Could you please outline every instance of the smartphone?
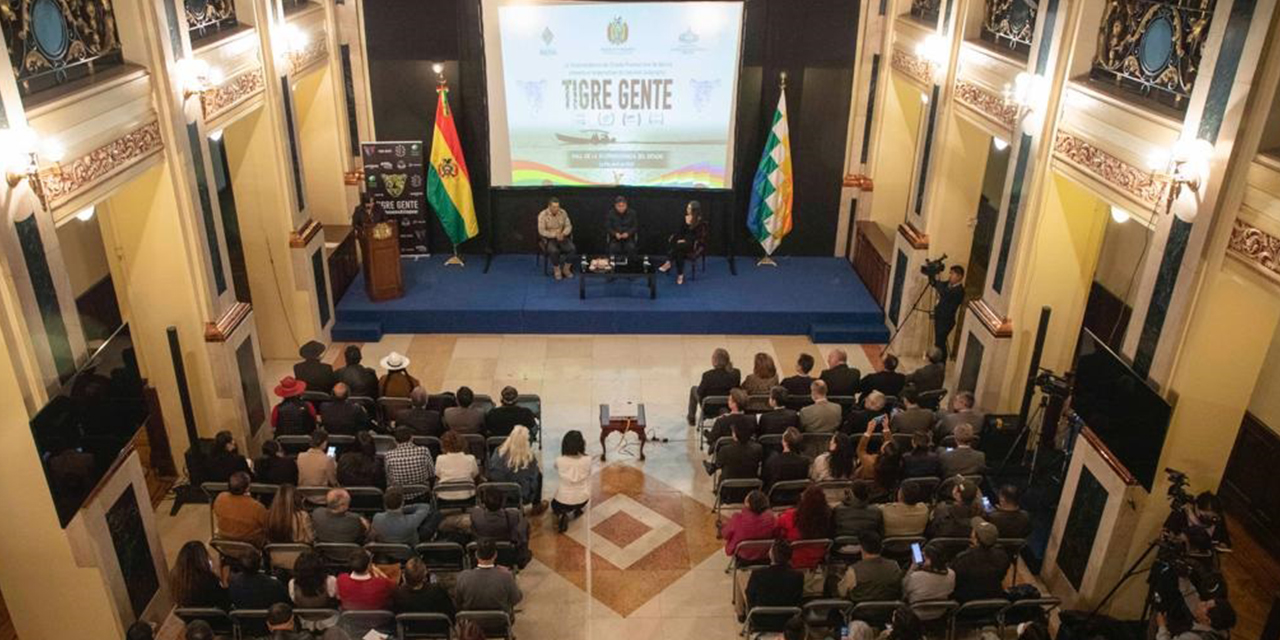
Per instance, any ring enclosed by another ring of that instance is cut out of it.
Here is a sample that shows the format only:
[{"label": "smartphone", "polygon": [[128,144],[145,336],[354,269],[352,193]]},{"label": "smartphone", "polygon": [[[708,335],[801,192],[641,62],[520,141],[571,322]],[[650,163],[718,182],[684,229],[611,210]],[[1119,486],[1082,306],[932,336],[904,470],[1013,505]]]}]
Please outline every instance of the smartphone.
[{"label": "smartphone", "polygon": [[332,458],[336,457],[336,453],[337,449],[336,446],[331,446],[328,448],[327,455]]},{"label": "smartphone", "polygon": [[848,640],[850,636],[849,635],[849,625],[841,625],[838,638],[841,640]]},{"label": "smartphone", "polygon": [[982,496],[982,503],[985,511],[991,512],[993,508],[989,498],[986,496]]},{"label": "smartphone", "polygon": [[911,543],[911,549],[914,563],[919,565],[923,563],[923,557],[920,545],[919,543]]}]

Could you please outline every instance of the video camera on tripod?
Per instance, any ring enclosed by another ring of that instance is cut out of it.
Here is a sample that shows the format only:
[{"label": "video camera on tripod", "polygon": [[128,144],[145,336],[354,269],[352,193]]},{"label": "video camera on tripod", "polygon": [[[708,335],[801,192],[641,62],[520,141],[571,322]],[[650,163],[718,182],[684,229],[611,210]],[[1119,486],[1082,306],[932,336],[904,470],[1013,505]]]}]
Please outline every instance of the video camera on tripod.
[{"label": "video camera on tripod", "polygon": [[927,258],[920,268],[920,273],[928,278],[933,279],[947,269],[945,263],[948,257],[945,253],[938,258],[930,260]]}]

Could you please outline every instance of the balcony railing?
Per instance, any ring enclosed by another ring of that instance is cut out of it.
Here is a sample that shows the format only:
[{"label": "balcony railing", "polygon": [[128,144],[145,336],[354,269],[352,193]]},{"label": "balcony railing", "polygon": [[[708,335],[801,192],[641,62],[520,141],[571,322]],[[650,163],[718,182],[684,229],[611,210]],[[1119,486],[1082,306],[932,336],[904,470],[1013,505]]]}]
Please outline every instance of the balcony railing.
[{"label": "balcony railing", "polygon": [[233,29],[238,26],[234,0],[184,0],[186,21],[190,37],[193,42],[216,35],[227,30]]},{"label": "balcony railing", "polygon": [[116,20],[110,0],[6,0],[0,3],[0,23],[20,93],[26,96],[123,64],[122,51],[116,28]]},{"label": "balcony railing", "polygon": [[983,22],[980,31],[980,38],[1002,48],[1006,48],[1023,56],[1029,55],[1034,33],[1037,14],[1037,6],[1034,0],[987,0]]},{"label": "balcony railing", "polygon": [[940,15],[941,5],[941,0],[912,0],[909,14],[919,20],[932,24],[936,24]]},{"label": "balcony railing", "polygon": [[1121,90],[1179,111],[1185,110],[1200,68],[1202,48],[1208,36],[1215,0],[1119,0],[1110,2],[1102,21],[1090,78],[1111,83]]}]

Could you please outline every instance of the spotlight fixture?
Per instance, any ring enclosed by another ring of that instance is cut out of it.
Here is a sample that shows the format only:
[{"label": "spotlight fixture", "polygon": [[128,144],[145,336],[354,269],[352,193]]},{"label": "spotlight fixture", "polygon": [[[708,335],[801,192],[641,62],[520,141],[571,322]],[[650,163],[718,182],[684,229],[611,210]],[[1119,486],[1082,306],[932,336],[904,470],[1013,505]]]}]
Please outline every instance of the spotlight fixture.
[{"label": "spotlight fixture", "polygon": [[[1213,145],[1205,140],[1197,138],[1182,138],[1167,152],[1162,150],[1152,153],[1148,158],[1149,165],[1153,166],[1152,178],[1169,184],[1163,199],[1166,213],[1171,213],[1184,222],[1190,223],[1197,216],[1202,185],[1207,182],[1210,170],[1209,164],[1213,151]],[[1163,166],[1159,163],[1164,160]]]},{"label": "spotlight fixture", "polygon": [[1021,133],[1033,137],[1043,129],[1047,107],[1049,90],[1047,82],[1042,75],[1020,72],[1012,85],[1006,84],[1003,94],[1005,104],[1016,108]]}]

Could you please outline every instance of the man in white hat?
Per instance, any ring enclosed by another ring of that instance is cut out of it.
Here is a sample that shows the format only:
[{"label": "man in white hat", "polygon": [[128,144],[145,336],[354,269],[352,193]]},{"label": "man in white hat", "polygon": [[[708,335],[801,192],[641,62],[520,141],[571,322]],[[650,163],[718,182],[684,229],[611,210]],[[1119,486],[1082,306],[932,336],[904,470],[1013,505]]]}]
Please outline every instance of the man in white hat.
[{"label": "man in white hat", "polygon": [[379,397],[390,397],[409,398],[413,389],[419,386],[419,382],[406,371],[411,361],[406,357],[394,351],[381,360],[380,366],[388,372],[379,380]]}]

